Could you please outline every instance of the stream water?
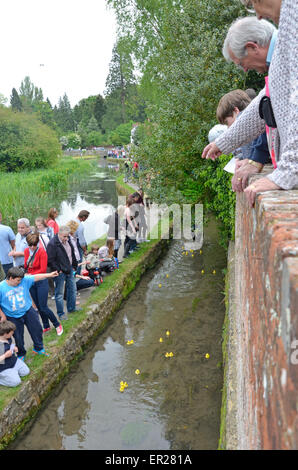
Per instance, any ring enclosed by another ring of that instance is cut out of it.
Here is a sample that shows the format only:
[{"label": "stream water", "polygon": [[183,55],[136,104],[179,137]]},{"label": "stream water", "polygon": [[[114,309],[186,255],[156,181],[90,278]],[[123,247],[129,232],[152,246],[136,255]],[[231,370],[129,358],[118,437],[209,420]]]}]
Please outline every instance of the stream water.
[{"label": "stream water", "polygon": [[[15,449],[73,449],[119,450],[160,449],[166,450],[217,449],[220,423],[221,393],[223,379],[222,364],[221,337],[224,314],[222,269],[226,264],[225,254],[218,244],[217,226],[212,218],[204,232],[204,244],[201,251],[185,254],[182,241],[173,241],[167,254],[154,269],[146,274],[122,306],[106,329],[89,348],[67,377],[55,390],[35,418],[11,446]],[[127,382],[127,388],[120,392],[120,381]]]},{"label": "stream water", "polygon": [[[212,217],[204,230],[204,244],[201,251],[187,252],[183,249],[183,241],[178,240],[172,241],[169,251],[153,270],[147,273],[121,307],[105,330],[85,352],[84,356],[44,403],[40,411],[9,448],[30,450],[49,449],[113,449],[117,450],[162,449],[181,450],[217,448],[219,435],[222,381],[223,383],[221,337],[224,314],[222,269],[226,266],[225,252],[218,244],[217,226]],[[91,175],[72,185],[64,195],[60,195],[59,216],[57,220],[60,225],[76,217],[81,209],[90,210],[90,216],[84,224],[86,241],[89,243],[104,234],[108,226],[102,221],[117,206],[118,200],[114,181],[100,165]],[[120,381],[127,382],[128,387],[120,391]]]}]

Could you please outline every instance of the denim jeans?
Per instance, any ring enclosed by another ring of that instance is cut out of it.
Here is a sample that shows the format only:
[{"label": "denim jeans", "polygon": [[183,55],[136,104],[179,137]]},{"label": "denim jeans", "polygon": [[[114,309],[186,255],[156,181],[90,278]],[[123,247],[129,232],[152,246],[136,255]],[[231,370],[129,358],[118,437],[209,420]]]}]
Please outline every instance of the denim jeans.
[{"label": "denim jeans", "polygon": [[2,264],[3,269],[4,269],[5,274],[6,276],[8,271],[12,266],[13,268],[13,263],[8,263],[10,264]]},{"label": "denim jeans", "polygon": [[56,329],[60,324],[52,310],[48,306],[47,304],[49,288],[49,284],[47,279],[45,279],[34,283],[30,289],[30,293],[33,300],[38,310],[41,317],[44,328],[50,328],[49,319]]},{"label": "denim jeans", "polygon": [[76,284],[77,290],[78,291],[82,289],[87,288],[94,286],[94,281],[93,279],[87,280],[89,279],[79,279]]},{"label": "denim jeans", "polygon": [[43,349],[43,331],[39,319],[38,312],[32,307],[21,317],[17,318],[6,316],[8,320],[15,324],[16,328],[14,335],[15,341],[18,348],[18,357],[25,356],[26,352],[24,341],[24,326],[25,324],[32,339],[34,348],[37,352]]},{"label": "denim jeans", "polygon": [[124,254],[125,258],[127,255],[128,257],[129,251],[134,250],[135,246],[136,248],[137,243],[135,238],[130,238],[127,234],[125,239],[124,246]]},{"label": "denim jeans", "polygon": [[75,311],[76,305],[76,283],[75,278],[72,272],[70,274],[60,273],[58,277],[54,278],[55,284],[55,299],[57,312],[60,318],[64,313],[64,282],[66,289],[66,304],[68,313]]}]

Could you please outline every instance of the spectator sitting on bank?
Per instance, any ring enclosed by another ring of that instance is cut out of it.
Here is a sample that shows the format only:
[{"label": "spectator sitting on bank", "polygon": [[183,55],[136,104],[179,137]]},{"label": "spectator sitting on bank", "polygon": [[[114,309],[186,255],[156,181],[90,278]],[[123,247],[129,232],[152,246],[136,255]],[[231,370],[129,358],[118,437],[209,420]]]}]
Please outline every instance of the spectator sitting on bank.
[{"label": "spectator sitting on bank", "polygon": [[32,302],[30,294],[30,289],[34,283],[44,279],[58,277],[58,272],[30,275],[24,275],[24,269],[20,267],[14,267],[9,269],[6,279],[0,283],[0,321],[8,320],[15,324],[16,328],[14,336],[18,350],[18,357],[22,359],[26,356],[26,351],[24,341],[24,326],[25,324],[33,342],[33,353],[41,355],[48,356],[44,349],[43,342],[43,331],[39,320],[38,313],[32,306]]},{"label": "spectator sitting on bank", "polygon": [[40,217],[39,217],[35,219],[35,226],[39,234],[40,240],[45,250],[50,240],[54,235],[54,231],[53,227],[47,226],[47,223],[44,218]]},{"label": "spectator sitting on bank", "polygon": [[19,218],[17,224],[18,232],[15,239],[15,248],[8,255],[13,257],[13,266],[24,266],[24,250],[27,246],[26,236],[32,232],[29,220],[26,218]]},{"label": "spectator sitting on bank", "polygon": [[108,238],[105,245],[99,248],[98,253],[99,258],[100,260],[105,259],[103,260],[109,259],[113,259],[114,255],[114,239],[110,238]]},{"label": "spectator sitting on bank", "polygon": [[30,370],[26,364],[16,356],[18,349],[12,341],[12,337],[16,329],[15,324],[7,320],[0,323],[0,385],[10,387],[15,387],[21,384],[21,378],[29,374]]},{"label": "spectator sitting on bank", "polygon": [[[235,191],[243,191],[247,184],[249,178],[252,174],[256,174],[262,171],[264,164],[271,162],[267,141],[266,133],[264,133],[249,144],[243,146],[235,151],[234,154],[235,158],[242,161],[236,163],[236,170],[232,180],[232,189]],[[223,96],[219,102],[217,109],[217,118],[221,124],[227,125],[228,129],[233,124],[244,109],[252,102],[246,92],[238,89],[230,92]],[[244,163],[245,165],[249,163],[249,171],[246,171],[241,178],[238,171]]]},{"label": "spectator sitting on bank", "polygon": [[[36,282],[30,287],[30,294],[40,315],[43,326],[43,334],[51,330],[49,320],[54,326],[59,337],[64,332],[62,326],[51,309],[47,306],[49,287],[48,279],[43,279]],[[47,271],[47,264],[48,258],[47,254],[39,240],[39,235],[36,233],[30,233],[26,238],[28,246],[24,252],[24,267],[27,273],[32,275],[46,273]]]},{"label": "spectator sitting on bank", "polygon": [[46,221],[48,227],[52,227],[55,235],[59,232],[59,226],[55,219],[57,218],[59,213],[58,212],[56,208],[51,208],[48,213],[48,218]]}]

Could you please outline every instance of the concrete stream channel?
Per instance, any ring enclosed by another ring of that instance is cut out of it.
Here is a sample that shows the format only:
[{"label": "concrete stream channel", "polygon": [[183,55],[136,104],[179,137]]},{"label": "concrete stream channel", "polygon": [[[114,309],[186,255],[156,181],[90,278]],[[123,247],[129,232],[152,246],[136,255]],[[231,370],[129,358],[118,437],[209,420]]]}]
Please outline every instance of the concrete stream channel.
[{"label": "concrete stream channel", "polygon": [[[218,449],[223,381],[222,350],[222,330],[225,313],[223,269],[226,265],[226,254],[218,243],[217,223],[211,217],[204,230],[204,243],[201,251],[185,251],[183,240],[156,240],[144,247],[144,253],[125,268],[126,261],[119,266],[126,272],[99,303],[87,303],[82,320],[72,331],[68,331],[63,344],[43,362],[42,371],[24,380],[19,392],[1,412],[0,437],[2,444],[10,449],[40,450],[115,449],[121,450],[158,449],[185,450]],[[88,296],[88,288],[80,300],[83,308]],[[128,386],[121,389],[121,381]]]}]

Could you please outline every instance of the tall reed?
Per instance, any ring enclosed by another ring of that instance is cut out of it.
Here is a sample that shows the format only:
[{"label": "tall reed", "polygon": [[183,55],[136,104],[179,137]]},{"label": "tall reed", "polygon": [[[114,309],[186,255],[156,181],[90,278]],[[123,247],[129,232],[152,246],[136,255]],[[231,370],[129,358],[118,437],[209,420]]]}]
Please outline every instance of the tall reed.
[{"label": "tall reed", "polygon": [[89,161],[75,160],[70,157],[60,159],[57,167],[50,169],[29,171],[18,173],[6,173],[0,172],[0,211],[3,217],[3,223],[10,226],[16,231],[16,222],[19,217],[27,217],[32,222],[29,217],[46,216],[49,208],[57,205],[61,202],[62,194],[68,187],[69,183],[79,179],[91,171],[94,166]]}]

